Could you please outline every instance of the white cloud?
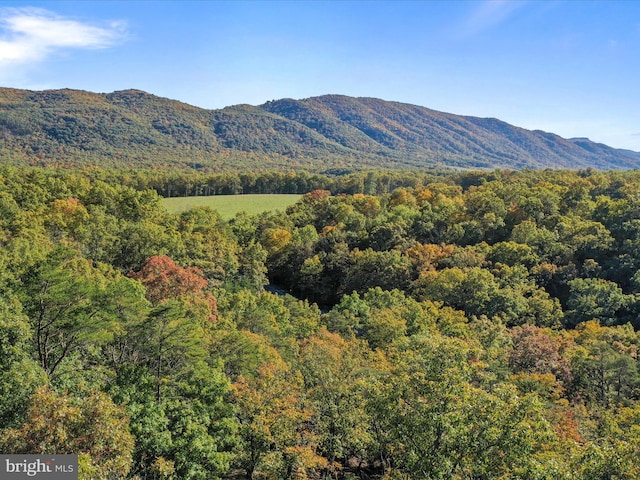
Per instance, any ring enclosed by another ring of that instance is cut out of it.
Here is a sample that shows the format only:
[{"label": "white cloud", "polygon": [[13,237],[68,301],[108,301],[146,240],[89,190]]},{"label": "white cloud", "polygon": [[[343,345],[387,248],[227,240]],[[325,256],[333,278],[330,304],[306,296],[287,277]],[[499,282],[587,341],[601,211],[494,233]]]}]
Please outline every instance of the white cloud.
[{"label": "white cloud", "polygon": [[477,3],[473,2],[469,3],[478,5],[474,10],[462,23],[458,28],[458,34],[464,38],[470,37],[495,27],[501,24],[514,14],[514,12],[524,6],[527,2],[523,1],[505,0],[486,0]]},{"label": "white cloud", "polygon": [[28,8],[10,8],[0,9],[0,65],[15,64],[44,60],[53,53],[68,49],[97,49],[106,48],[115,44],[124,38],[126,27],[123,22],[113,22],[100,26],[65,18],[43,9],[27,7]]}]

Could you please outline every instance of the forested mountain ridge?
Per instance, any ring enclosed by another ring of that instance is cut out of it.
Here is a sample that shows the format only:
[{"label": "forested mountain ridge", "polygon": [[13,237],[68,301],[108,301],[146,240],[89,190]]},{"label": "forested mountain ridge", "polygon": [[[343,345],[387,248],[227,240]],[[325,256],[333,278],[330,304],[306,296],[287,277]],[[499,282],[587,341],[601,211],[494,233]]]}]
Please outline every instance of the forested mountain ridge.
[{"label": "forested mountain ridge", "polygon": [[491,167],[526,168],[576,168],[625,169],[640,165],[640,153],[613,148],[584,139],[565,139],[550,133],[526,130],[495,119],[463,116],[440,112],[417,106],[371,98],[356,98],[338,95],[328,95],[300,100],[286,99],[271,101],[259,106],[237,105],[217,110],[206,110],[137,90],[127,90],[104,94],[65,89],[40,92],[3,88],[0,92],[0,159],[3,163],[64,166],[84,165],[153,167],[189,167],[213,171],[283,169],[298,167],[318,171],[334,169],[430,167],[443,166],[482,168]]},{"label": "forested mountain ridge", "polygon": [[531,167],[554,167],[577,168],[585,167],[608,168],[629,168],[638,162],[640,154],[616,149],[584,139],[564,139],[554,134],[537,130],[533,131],[513,126],[497,119],[455,115],[428,109],[423,107],[371,98],[355,98],[337,95],[327,95],[298,101],[286,99],[267,103],[261,107],[303,124],[348,147],[390,157],[399,153],[406,158],[422,158],[425,163],[434,158],[439,159],[446,164],[477,167],[504,166],[520,168]]}]

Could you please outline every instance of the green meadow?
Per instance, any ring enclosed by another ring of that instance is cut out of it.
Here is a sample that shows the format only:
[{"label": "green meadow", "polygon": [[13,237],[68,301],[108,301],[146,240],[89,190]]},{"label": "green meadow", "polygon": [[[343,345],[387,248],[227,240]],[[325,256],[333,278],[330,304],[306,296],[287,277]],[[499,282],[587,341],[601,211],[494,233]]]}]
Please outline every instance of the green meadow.
[{"label": "green meadow", "polygon": [[279,210],[284,210],[288,206],[293,204],[302,197],[298,194],[248,194],[246,195],[227,195],[205,196],[177,197],[163,199],[163,204],[170,213],[180,213],[195,207],[206,206],[218,211],[223,219],[228,220],[232,218],[239,212],[244,211],[250,214],[258,214],[266,211]]}]

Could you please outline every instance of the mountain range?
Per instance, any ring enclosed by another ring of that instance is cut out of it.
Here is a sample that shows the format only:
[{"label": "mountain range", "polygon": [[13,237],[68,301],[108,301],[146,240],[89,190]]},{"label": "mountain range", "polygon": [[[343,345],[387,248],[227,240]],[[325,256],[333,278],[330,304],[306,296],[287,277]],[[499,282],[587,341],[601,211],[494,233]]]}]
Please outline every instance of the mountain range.
[{"label": "mountain range", "polygon": [[288,99],[274,100],[258,106],[237,105],[215,110],[207,110],[137,90],[127,90],[104,94],[70,89],[39,91],[0,88],[0,163],[21,165],[84,166],[155,168],[193,168],[214,171],[283,169],[300,168],[323,172],[354,170],[366,168],[411,168],[434,167],[477,168],[570,168],[627,169],[640,167],[640,153],[611,147],[582,138],[566,139],[551,133],[523,129],[493,118],[482,118],[445,113],[418,106],[372,98],[357,98],[339,95],[327,95],[300,100]]}]

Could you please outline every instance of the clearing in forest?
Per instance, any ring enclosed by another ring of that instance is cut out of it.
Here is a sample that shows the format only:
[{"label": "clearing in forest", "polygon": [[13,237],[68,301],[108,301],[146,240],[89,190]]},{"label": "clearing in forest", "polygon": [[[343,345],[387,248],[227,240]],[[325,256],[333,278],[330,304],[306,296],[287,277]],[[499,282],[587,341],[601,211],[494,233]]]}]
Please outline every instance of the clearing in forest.
[{"label": "clearing in forest", "polygon": [[239,212],[244,211],[250,214],[258,214],[265,211],[282,210],[298,201],[302,195],[296,194],[248,194],[246,195],[227,195],[205,196],[176,197],[163,199],[163,204],[170,213],[180,213],[195,207],[206,206],[218,211],[223,219],[228,220],[232,218]]}]

